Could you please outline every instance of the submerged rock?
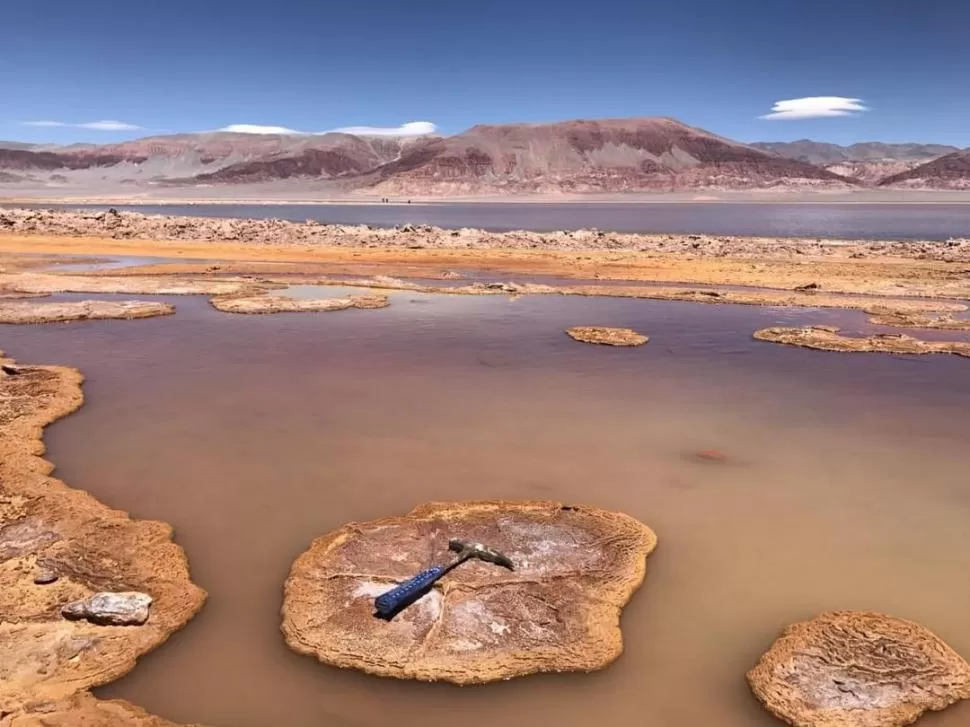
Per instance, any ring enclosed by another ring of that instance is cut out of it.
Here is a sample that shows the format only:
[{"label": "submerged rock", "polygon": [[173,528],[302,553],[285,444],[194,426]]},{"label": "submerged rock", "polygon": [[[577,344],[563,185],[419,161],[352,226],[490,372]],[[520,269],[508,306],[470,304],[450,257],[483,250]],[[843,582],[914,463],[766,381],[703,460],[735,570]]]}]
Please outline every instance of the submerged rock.
[{"label": "submerged rock", "polygon": [[593,327],[581,327],[568,328],[565,333],[575,340],[586,343],[616,346],[639,346],[645,344],[649,341],[649,337],[627,328]]},{"label": "submerged rock", "polygon": [[[646,558],[656,546],[656,536],[647,526],[624,514],[545,501],[433,503],[419,507],[406,516],[349,525],[318,539],[294,564],[285,587],[282,630],[290,648],[329,664],[384,676],[463,684],[491,682],[540,672],[591,671],[605,667],[622,653],[619,613],[646,576]],[[453,569],[421,598],[388,621],[374,617],[374,599],[432,564],[449,562],[448,540],[453,537],[483,543],[504,553],[514,562],[514,572],[473,559]]]},{"label": "submerged rock", "polygon": [[126,626],[131,625],[143,625],[148,619],[152,597],[147,594],[138,592],[122,592],[118,593],[102,592],[91,595],[86,599],[65,605],[61,611],[63,616],[71,620],[85,620],[98,625]]},{"label": "submerged rock", "polygon": [[916,623],[875,613],[843,611],[825,613],[810,621],[795,624],[787,628],[747,677],[754,694],[772,714],[796,727],[900,727],[911,724],[926,710],[940,710],[962,699],[970,698],[970,665],[935,635]]}]

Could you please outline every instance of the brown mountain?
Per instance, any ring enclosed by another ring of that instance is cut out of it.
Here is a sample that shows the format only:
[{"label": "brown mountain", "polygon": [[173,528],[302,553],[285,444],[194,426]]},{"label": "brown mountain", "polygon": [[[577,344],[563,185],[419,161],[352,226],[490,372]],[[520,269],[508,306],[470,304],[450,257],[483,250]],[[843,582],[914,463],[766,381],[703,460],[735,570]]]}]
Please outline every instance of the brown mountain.
[{"label": "brown mountain", "polygon": [[552,123],[477,126],[462,134],[417,145],[377,171],[373,183],[377,191],[413,195],[442,194],[657,191],[700,188],[742,189],[781,186],[844,186],[850,183],[842,177],[804,162],[785,159],[664,117]]},{"label": "brown mountain", "polygon": [[86,151],[82,154],[67,154],[59,152],[35,151],[20,149],[8,149],[0,148],[0,169],[9,169],[25,171],[30,170],[50,170],[59,169],[74,170],[95,167],[106,167],[118,164],[126,160],[121,156],[104,152],[98,148]]},{"label": "brown mountain", "polygon": [[879,186],[886,187],[896,187],[916,189],[939,189],[966,190],[970,189],[970,149],[949,154],[904,172],[887,177],[879,182]]},{"label": "brown mountain", "polygon": [[362,137],[341,133],[333,133],[301,139],[250,159],[229,164],[216,171],[195,176],[191,181],[205,183],[239,183],[262,182],[299,177],[308,177],[328,179],[340,177],[353,177],[363,175],[399,157],[403,149],[416,142],[412,139],[377,137]]},{"label": "brown mountain", "polygon": [[787,159],[666,118],[645,118],[593,121],[477,126],[454,137],[374,138],[337,133],[321,135],[263,135],[220,132],[158,136],[105,145],[81,144],[58,148],[0,149],[0,169],[25,178],[31,186],[84,191],[172,185],[207,186],[231,184],[270,184],[284,180],[316,182],[318,191],[364,189],[374,193],[425,195],[610,192],[723,189],[844,187],[854,183],[837,174],[799,160]]}]

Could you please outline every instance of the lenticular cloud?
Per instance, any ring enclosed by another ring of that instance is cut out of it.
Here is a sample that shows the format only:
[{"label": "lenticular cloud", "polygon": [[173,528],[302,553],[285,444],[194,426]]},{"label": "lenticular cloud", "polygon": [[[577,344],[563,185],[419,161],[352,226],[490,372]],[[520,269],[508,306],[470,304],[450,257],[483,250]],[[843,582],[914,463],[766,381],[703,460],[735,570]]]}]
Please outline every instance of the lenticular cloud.
[{"label": "lenticular cloud", "polygon": [[833,117],[854,116],[869,109],[862,104],[862,99],[832,96],[833,97],[807,97],[777,101],[773,106],[771,112],[759,118],[770,120],[788,120]]}]

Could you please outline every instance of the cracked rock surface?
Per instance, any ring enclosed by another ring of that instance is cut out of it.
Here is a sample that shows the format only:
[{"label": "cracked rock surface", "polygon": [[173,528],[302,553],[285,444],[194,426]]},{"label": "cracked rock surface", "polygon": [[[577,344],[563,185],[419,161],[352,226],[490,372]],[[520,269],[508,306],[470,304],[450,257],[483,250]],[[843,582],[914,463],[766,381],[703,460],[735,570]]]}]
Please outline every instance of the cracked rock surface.
[{"label": "cracked rock surface", "polygon": [[[605,667],[623,652],[619,613],[646,576],[646,559],[656,546],[657,538],[649,528],[628,515],[582,506],[568,506],[546,501],[485,501],[424,504],[405,516],[349,525],[317,539],[295,562],[285,586],[282,629],[288,645],[297,652],[317,657],[321,662],[390,677],[470,684],[511,678],[538,672],[591,671]],[[451,537],[483,543],[508,555],[516,566],[513,572],[473,559],[451,571],[428,593],[388,622],[374,616],[374,598],[422,570],[450,559],[447,544]]]},{"label": "cracked rock surface", "polygon": [[812,620],[789,626],[746,677],[754,693],[772,714],[796,727],[900,727],[913,723],[927,710],[941,710],[962,699],[970,698],[970,665],[934,634],[916,623],[876,613],[841,611],[825,613]]}]

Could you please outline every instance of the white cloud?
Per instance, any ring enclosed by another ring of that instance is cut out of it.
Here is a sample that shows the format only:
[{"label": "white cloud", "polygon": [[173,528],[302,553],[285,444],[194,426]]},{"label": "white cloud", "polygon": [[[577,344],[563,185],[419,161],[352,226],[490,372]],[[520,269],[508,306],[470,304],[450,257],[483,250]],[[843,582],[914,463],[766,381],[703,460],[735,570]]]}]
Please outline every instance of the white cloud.
[{"label": "white cloud", "polygon": [[252,134],[311,135],[321,135],[329,133],[343,133],[362,136],[420,136],[434,133],[437,128],[434,123],[425,121],[406,122],[398,127],[376,127],[364,126],[344,127],[318,132],[306,132],[280,126],[245,124],[232,124],[217,130],[223,132]]},{"label": "white cloud", "polygon": [[763,119],[776,120],[787,120],[850,116],[866,111],[868,107],[864,106],[861,99],[834,96],[830,97],[808,97],[778,101],[773,105],[771,113],[759,117]]},{"label": "white cloud", "polygon": [[432,134],[438,129],[434,123],[425,121],[415,121],[402,124],[397,127],[377,127],[361,126],[337,128],[325,133],[344,133],[363,136],[418,136]]},{"label": "white cloud", "polygon": [[232,124],[217,130],[223,132],[250,134],[280,134],[284,135],[291,134],[302,134],[307,133],[283,127],[248,124]]},{"label": "white cloud", "polygon": [[145,130],[141,126],[114,120],[105,120],[82,123],[73,123],[45,120],[37,121],[23,122],[25,125],[39,127],[58,127],[105,131],[130,131]]}]

